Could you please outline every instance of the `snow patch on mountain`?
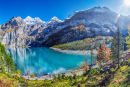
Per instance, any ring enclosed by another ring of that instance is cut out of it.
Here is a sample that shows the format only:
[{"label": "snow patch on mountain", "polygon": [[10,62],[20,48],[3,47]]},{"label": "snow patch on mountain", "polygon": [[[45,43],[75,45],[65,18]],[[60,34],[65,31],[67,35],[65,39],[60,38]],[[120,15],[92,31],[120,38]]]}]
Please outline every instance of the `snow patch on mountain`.
[{"label": "snow patch on mountain", "polygon": [[43,21],[38,17],[32,18],[29,16],[27,16],[24,20],[25,23],[28,24],[36,24],[40,23],[43,24],[47,22]]},{"label": "snow patch on mountain", "polygon": [[63,22],[63,21],[58,18],[54,16],[53,19],[52,17],[48,23],[49,24],[51,24]]}]

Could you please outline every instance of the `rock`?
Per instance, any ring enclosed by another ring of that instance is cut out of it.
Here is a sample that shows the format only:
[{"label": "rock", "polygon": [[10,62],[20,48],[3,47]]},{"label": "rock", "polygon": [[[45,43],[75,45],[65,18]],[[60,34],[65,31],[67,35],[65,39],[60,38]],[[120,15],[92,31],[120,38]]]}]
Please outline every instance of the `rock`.
[{"label": "rock", "polygon": [[95,76],[91,77],[94,79],[97,77]]}]

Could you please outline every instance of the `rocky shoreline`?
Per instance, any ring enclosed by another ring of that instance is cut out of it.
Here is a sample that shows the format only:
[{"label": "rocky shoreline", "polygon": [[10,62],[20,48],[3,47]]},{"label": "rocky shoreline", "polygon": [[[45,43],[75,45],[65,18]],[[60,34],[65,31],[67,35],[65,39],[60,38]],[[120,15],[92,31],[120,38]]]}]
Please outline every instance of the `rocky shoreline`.
[{"label": "rocky shoreline", "polygon": [[[54,50],[58,52],[67,53],[76,54],[87,55],[91,54],[91,51],[89,50],[64,50],[57,48],[50,47],[50,49]],[[92,53],[97,54],[97,51],[95,50],[92,51],[94,52]]]}]

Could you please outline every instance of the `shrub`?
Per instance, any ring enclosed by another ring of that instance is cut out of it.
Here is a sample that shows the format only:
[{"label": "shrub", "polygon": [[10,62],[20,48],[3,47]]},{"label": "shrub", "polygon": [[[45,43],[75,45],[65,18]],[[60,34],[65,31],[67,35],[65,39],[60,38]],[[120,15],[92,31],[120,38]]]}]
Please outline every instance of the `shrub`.
[{"label": "shrub", "polygon": [[32,73],[31,72],[31,77],[34,78],[36,76]]},{"label": "shrub", "polygon": [[91,69],[90,74],[94,75],[95,74],[97,73],[97,70],[95,69]]},{"label": "shrub", "polygon": [[66,80],[70,79],[68,78],[70,77],[66,76]]},{"label": "shrub", "polygon": [[56,80],[58,78],[54,75],[53,79]]},{"label": "shrub", "polygon": [[36,81],[38,81],[37,77],[35,80]]},{"label": "shrub", "polygon": [[21,75],[20,72],[21,71],[17,69],[16,72],[16,74]]},{"label": "shrub", "polygon": [[61,79],[61,75],[59,73],[58,75],[58,79],[60,80]]},{"label": "shrub", "polygon": [[15,79],[17,80],[21,79],[16,75],[15,74]]},{"label": "shrub", "polygon": [[75,74],[74,73],[73,79],[77,79],[77,75]]},{"label": "shrub", "polygon": [[71,80],[74,78],[70,75],[69,78]]},{"label": "shrub", "polygon": [[113,72],[116,70],[113,68],[109,69]]},{"label": "shrub", "polygon": [[78,76],[77,74],[77,78],[80,78],[79,74]]},{"label": "shrub", "polygon": [[62,77],[63,80],[65,78],[65,74],[63,72]]},{"label": "shrub", "polygon": [[78,83],[77,78],[74,83],[76,85]]}]

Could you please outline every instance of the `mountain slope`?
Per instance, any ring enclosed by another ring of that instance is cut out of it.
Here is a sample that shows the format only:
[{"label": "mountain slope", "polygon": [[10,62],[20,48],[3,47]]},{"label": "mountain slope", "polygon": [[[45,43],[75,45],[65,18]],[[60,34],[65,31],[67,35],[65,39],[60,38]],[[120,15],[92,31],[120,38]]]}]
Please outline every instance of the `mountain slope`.
[{"label": "mountain slope", "polygon": [[8,22],[2,25],[0,25],[0,31],[1,42],[5,45],[9,47],[13,46],[17,47],[18,46],[51,46],[64,43],[78,40],[82,40],[88,37],[92,37],[100,35],[103,36],[109,36],[114,34],[117,28],[118,27],[119,27],[123,36],[127,36],[128,26],[130,22],[130,17],[121,15],[110,10],[109,8],[105,7],[96,7],[88,9],[82,11],[78,11],[71,15],[63,21],[57,18],[58,17],[54,17],[47,22],[42,21],[39,17],[33,18],[29,17],[29,16],[24,19],[23,19],[20,17],[15,17],[11,18]]}]

